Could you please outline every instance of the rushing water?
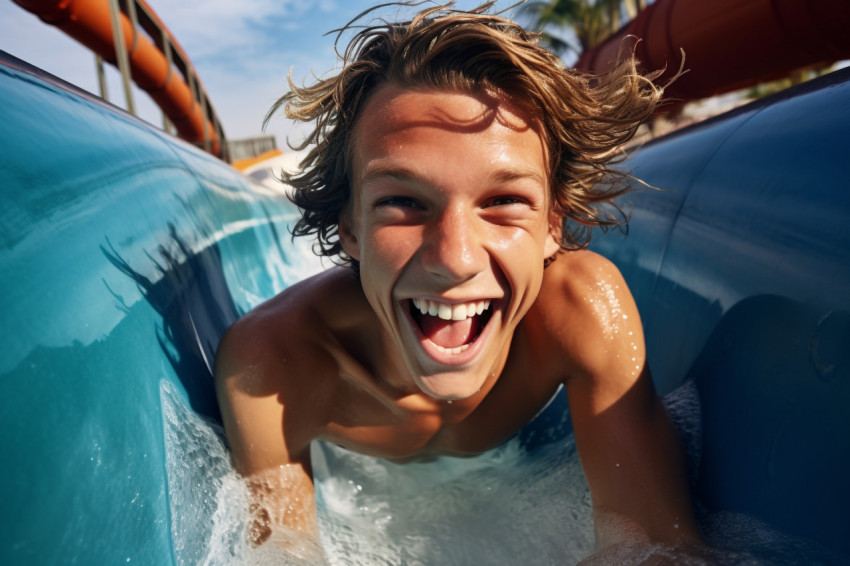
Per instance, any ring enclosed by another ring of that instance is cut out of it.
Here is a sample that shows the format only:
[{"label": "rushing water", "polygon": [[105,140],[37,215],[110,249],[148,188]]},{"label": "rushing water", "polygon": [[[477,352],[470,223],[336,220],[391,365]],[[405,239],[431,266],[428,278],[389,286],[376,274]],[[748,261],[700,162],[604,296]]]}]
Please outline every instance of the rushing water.
[{"label": "rushing water", "polygon": [[[312,453],[322,546],[330,564],[343,566],[408,565],[560,565],[577,563],[592,553],[593,537],[590,499],[561,397],[515,437],[500,447],[472,459],[442,458],[429,462],[400,465],[350,452],[326,443],[314,443]],[[270,543],[254,549],[247,542],[248,506],[247,487],[232,469],[220,426],[198,417],[183,400],[173,384],[164,380],[161,387],[174,555],[178,564],[206,565],[320,564],[320,559],[295,559]],[[729,512],[700,516],[702,530],[716,550],[682,559],[681,549],[649,544],[626,546],[610,550],[591,563],[609,565],[640,564],[649,558],[673,558],[677,564],[839,564],[842,560],[808,541],[782,535],[750,517]],[[684,439],[692,475],[699,466],[699,406],[695,387],[686,386],[670,395],[665,401]],[[310,542],[294,538],[302,556],[310,556]]]}]

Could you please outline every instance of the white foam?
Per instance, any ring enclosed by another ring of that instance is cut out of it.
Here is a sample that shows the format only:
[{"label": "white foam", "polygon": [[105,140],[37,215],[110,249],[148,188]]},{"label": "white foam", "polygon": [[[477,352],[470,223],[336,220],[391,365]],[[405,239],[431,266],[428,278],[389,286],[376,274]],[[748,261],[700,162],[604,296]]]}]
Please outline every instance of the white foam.
[{"label": "white foam", "polygon": [[591,552],[593,541],[589,492],[576,456],[573,439],[569,435],[531,456],[517,438],[492,451],[470,459],[442,458],[429,462],[400,465],[352,453],[325,443],[315,443],[312,452],[318,501],[321,509],[323,541],[333,564],[448,564],[457,565],[574,564]]},{"label": "white foam", "polygon": [[174,557],[177,565],[234,566],[304,564],[273,544],[267,544],[255,549],[248,543],[247,530],[249,521],[247,483],[233,471],[225,445],[223,431],[217,424],[201,418],[188,407],[176,387],[169,380],[162,380],[160,388],[166,450],[166,464]]}]

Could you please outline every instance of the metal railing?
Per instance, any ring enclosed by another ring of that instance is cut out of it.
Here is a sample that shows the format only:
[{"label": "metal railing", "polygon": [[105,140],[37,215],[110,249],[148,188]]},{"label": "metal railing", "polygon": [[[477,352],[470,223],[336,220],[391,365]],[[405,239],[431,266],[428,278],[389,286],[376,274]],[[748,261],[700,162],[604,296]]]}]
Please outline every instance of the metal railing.
[{"label": "metal railing", "polygon": [[222,125],[190,60],[168,29],[144,0],[12,0],[17,4],[38,16],[41,20],[58,28],[94,52],[102,97],[107,97],[103,60],[117,66],[121,75],[128,111],[135,114],[135,106],[130,85],[131,80],[141,89],[147,92],[164,113],[163,126],[168,132],[173,125],[177,136],[227,161],[231,160]]},{"label": "metal railing", "polygon": [[277,149],[276,138],[272,135],[267,135],[255,137],[228,141],[228,148],[230,153],[231,161],[254,158],[271,151]]}]

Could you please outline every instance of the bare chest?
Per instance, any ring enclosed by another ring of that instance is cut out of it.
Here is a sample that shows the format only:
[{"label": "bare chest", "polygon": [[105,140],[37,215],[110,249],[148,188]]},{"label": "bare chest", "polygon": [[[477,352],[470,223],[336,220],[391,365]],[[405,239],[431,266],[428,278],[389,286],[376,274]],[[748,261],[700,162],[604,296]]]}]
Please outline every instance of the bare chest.
[{"label": "bare chest", "polygon": [[342,381],[321,438],[355,452],[398,461],[409,461],[444,456],[471,456],[496,447],[508,439],[532,419],[554,395],[560,382],[547,376],[533,373],[533,368],[508,367],[483,398],[449,402],[414,396],[396,399],[384,398],[347,381]]}]

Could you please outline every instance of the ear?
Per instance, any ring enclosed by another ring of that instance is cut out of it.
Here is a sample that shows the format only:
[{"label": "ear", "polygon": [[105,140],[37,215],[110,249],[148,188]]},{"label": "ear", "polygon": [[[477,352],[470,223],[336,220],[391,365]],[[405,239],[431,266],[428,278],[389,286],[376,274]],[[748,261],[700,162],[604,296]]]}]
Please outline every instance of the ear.
[{"label": "ear", "polygon": [[349,203],[338,216],[338,231],[340,243],[344,252],[350,257],[356,261],[360,261],[359,243],[355,234]]},{"label": "ear", "polygon": [[551,212],[549,221],[550,229],[544,244],[544,257],[549,258],[553,256],[561,250],[560,242],[562,237],[562,218],[553,212]]},{"label": "ear", "polygon": [[553,256],[559,252],[561,248],[560,244],[556,238],[554,234],[550,233],[547,237],[544,246],[544,257],[549,258]]}]

